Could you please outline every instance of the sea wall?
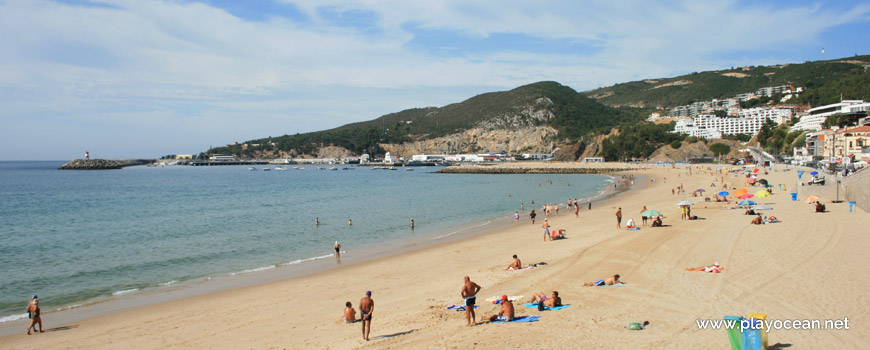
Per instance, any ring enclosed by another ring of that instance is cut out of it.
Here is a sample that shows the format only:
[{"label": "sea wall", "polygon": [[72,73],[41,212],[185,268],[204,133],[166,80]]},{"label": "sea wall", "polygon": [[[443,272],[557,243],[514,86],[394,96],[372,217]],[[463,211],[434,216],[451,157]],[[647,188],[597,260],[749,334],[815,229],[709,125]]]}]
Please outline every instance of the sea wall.
[{"label": "sea wall", "polygon": [[93,170],[120,169],[129,166],[144,165],[156,162],[156,159],[76,159],[65,164],[58,168],[61,170]]},{"label": "sea wall", "polygon": [[440,170],[438,173],[459,174],[603,174],[620,172],[636,169],[629,167],[576,167],[554,166],[553,167],[541,166],[532,167],[526,166],[476,166],[461,165],[457,166],[451,166]]},{"label": "sea wall", "polygon": [[842,183],[845,189],[845,196],[848,201],[855,201],[857,206],[866,212],[870,212],[870,185],[870,169],[865,169],[843,179]]}]

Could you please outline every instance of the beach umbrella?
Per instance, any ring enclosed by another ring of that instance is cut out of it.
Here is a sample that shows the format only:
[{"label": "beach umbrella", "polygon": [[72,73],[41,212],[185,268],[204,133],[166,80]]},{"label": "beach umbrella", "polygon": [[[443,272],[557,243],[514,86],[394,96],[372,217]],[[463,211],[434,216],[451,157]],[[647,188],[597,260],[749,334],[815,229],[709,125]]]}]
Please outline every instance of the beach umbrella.
[{"label": "beach umbrella", "polygon": [[770,196],[770,193],[766,190],[760,190],[755,193],[756,198],[757,197],[762,198],[766,198]]},{"label": "beach umbrella", "polygon": [[745,181],[748,183],[753,183],[757,180],[754,178],[747,178]]},{"label": "beach umbrella", "polygon": [[729,192],[725,191],[723,191],[716,194],[719,196],[728,196],[729,194]]},{"label": "beach umbrella", "polygon": [[750,198],[754,196],[753,194],[747,194],[749,193],[742,195],[737,198],[742,199],[746,199]]},{"label": "beach umbrella", "polygon": [[739,206],[749,206],[756,205],[756,202],[749,200],[745,200],[738,203]]},{"label": "beach umbrella", "polygon": [[753,173],[758,173],[759,171],[759,169],[757,168],[753,170]]},{"label": "beach umbrella", "polygon": [[805,203],[812,203],[817,202],[820,198],[820,196],[816,195],[811,195],[805,199]]},{"label": "beach umbrella", "polygon": [[705,192],[705,189],[698,189],[694,192]]},{"label": "beach umbrella", "polygon": [[686,200],[684,200],[679,202],[675,205],[680,206],[686,205],[690,206],[695,204],[694,203],[690,201]]},{"label": "beach umbrella", "polygon": [[813,171],[809,174],[813,175],[817,175],[819,174],[818,171]]},{"label": "beach umbrella", "polygon": [[651,217],[663,216],[664,215],[660,212],[653,210],[650,209],[650,210],[643,211],[641,214],[642,216]]},{"label": "beach umbrella", "polygon": [[773,208],[769,206],[759,205],[755,205],[750,208],[750,209],[758,211],[759,210],[773,210]]},{"label": "beach umbrella", "polygon": [[761,179],[757,181],[760,183],[763,184],[767,185],[765,184],[768,184],[768,180],[764,179]]},{"label": "beach umbrella", "polygon": [[742,189],[739,189],[734,192],[734,196],[739,197],[748,193],[748,190],[744,188],[740,188]]}]

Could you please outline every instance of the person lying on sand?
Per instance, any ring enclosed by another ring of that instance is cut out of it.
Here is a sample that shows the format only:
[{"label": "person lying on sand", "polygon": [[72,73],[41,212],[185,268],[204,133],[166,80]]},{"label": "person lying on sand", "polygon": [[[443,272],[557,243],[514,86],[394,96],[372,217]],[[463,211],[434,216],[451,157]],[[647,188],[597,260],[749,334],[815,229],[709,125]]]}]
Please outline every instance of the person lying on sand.
[{"label": "person lying on sand", "polygon": [[705,266],[694,268],[685,268],[685,271],[699,271],[713,273],[718,273],[725,269],[724,267],[721,267],[719,262],[715,262],[713,265]]},{"label": "person lying on sand", "polygon": [[344,314],[342,318],[342,320],[346,323],[353,323],[357,321],[355,316],[356,314],[356,310],[352,307],[352,303],[349,301],[346,302],[346,307],[344,310]]},{"label": "person lying on sand", "polygon": [[518,258],[516,254],[514,254],[513,257],[514,260],[513,261],[505,270],[518,270],[522,268],[521,260]]},{"label": "person lying on sand", "polygon": [[583,287],[594,286],[614,285],[617,284],[625,284],[625,282],[620,281],[620,274],[616,274],[611,277],[595,282],[588,282],[584,283]]},{"label": "person lying on sand", "polygon": [[515,311],[512,302],[508,299],[507,295],[503,295],[501,299],[501,308],[499,313],[490,317],[489,320],[491,322],[498,320],[505,321],[510,321],[514,319],[515,315]]},{"label": "person lying on sand", "polygon": [[760,214],[757,214],[757,217],[752,220],[751,223],[753,225],[760,225],[764,223],[764,221]]},{"label": "person lying on sand", "polygon": [[552,308],[553,307],[557,307],[562,305],[562,302],[557,291],[553,291],[551,296],[547,297],[543,292],[536,293],[532,295],[531,303],[539,303],[543,302],[543,306]]}]

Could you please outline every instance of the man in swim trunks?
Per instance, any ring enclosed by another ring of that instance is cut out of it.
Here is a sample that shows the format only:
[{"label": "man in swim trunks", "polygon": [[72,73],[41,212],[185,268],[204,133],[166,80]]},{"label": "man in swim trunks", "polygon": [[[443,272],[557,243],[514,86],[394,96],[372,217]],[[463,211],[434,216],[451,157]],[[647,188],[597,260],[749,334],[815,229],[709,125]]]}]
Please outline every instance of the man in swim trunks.
[{"label": "man in swim trunks", "polygon": [[522,268],[521,262],[518,258],[516,254],[514,254],[513,257],[514,261],[505,269],[508,270],[518,270]]},{"label": "man in swim trunks", "polygon": [[361,299],[359,306],[361,318],[360,318],[362,325],[362,331],[364,339],[367,341],[369,340],[369,336],[371,325],[371,321],[374,307],[374,303],[371,297],[371,291],[367,291],[366,296]]},{"label": "man in swim trunks", "polygon": [[336,240],[334,247],[334,253],[337,258],[340,257],[340,250],[341,246],[339,242],[337,241]]},{"label": "man in swim trunks", "polygon": [[530,211],[530,219],[532,224],[536,223],[535,222],[536,215],[537,215],[534,209]]},{"label": "man in swim trunks", "polygon": [[489,320],[491,322],[498,320],[505,321],[505,322],[513,320],[515,316],[514,306],[507,296],[503,295],[501,299],[501,308],[499,313],[490,317]]},{"label": "man in swim trunks", "polygon": [[351,323],[356,322],[356,317],[355,319],[356,311],[352,306],[352,302],[348,301],[346,303],[346,308],[344,309],[344,313],[342,319],[345,323]]},{"label": "man in swim trunks", "polygon": [[596,282],[588,282],[584,283],[583,287],[590,286],[602,286],[607,285],[624,284],[624,282],[620,281],[620,274],[616,274],[611,277],[609,277],[603,280],[600,280]]},{"label": "man in swim trunks", "polygon": [[545,218],[543,223],[542,225],[544,236],[544,241],[547,241],[548,237],[551,241],[553,239],[550,237],[549,224],[547,220],[547,218]]},{"label": "man in swim trunks", "polygon": [[464,276],[464,285],[461,291],[461,296],[465,299],[467,322],[467,326],[473,326],[476,322],[476,316],[474,311],[474,307],[476,300],[476,295],[481,288],[480,286],[470,280],[469,276]]},{"label": "man in swim trunks", "polygon": [[619,207],[615,215],[617,220],[617,226],[616,226],[618,229],[621,228],[621,222],[622,218],[621,207]]}]

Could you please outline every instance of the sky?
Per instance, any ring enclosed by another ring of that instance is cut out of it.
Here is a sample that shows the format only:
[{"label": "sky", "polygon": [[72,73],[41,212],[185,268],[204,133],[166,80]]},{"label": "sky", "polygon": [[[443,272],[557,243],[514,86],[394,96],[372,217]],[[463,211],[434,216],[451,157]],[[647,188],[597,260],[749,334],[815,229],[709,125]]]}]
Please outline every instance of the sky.
[{"label": "sky", "polygon": [[628,0],[618,1],[408,0],[196,0],[0,0],[0,146],[4,151],[0,160],[66,160],[80,158],[89,150],[92,158],[154,158],[169,154],[194,154],[219,146],[263,137],[323,130],[407,109],[456,103],[485,92],[503,91],[538,81],[551,80],[581,91],[637,80],[670,77],[694,72],[748,65],[795,63],[867,54],[870,41],[870,4],[865,1],[690,1]]}]

